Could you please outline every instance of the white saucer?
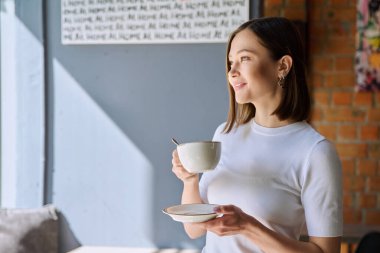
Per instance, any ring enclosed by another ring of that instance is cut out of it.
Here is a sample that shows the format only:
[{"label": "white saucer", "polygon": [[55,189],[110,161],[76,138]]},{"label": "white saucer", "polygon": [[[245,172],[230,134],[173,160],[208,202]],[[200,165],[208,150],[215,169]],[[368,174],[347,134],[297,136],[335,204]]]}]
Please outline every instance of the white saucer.
[{"label": "white saucer", "polygon": [[164,213],[172,217],[173,220],[180,222],[186,223],[199,222],[204,222],[215,218],[219,215],[213,209],[219,205],[211,204],[181,204],[183,205],[179,205],[168,207],[162,210]]}]

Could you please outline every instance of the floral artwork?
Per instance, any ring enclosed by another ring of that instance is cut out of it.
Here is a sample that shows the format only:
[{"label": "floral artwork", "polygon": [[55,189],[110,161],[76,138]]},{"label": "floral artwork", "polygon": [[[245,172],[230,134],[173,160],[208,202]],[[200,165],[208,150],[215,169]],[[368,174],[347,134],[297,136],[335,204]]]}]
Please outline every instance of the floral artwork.
[{"label": "floral artwork", "polygon": [[355,66],[357,77],[357,91],[380,91],[380,0],[358,0],[357,28],[356,49],[356,66]]}]

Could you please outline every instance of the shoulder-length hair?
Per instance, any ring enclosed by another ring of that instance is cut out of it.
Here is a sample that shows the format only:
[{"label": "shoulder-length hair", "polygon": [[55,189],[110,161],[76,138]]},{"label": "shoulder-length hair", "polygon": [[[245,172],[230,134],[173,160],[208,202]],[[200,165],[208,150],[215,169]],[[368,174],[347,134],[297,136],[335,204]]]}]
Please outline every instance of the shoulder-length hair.
[{"label": "shoulder-length hair", "polygon": [[[227,81],[230,68],[228,56],[230,51],[232,41],[237,34],[241,31],[247,29],[251,30],[259,39],[259,41],[264,47],[268,49],[273,60],[278,60],[285,55],[289,55],[292,59],[292,66],[284,81],[283,88],[282,97],[279,105],[272,114],[277,115],[280,120],[290,119],[296,121],[308,120],[311,107],[311,100],[306,79],[305,64],[305,57],[303,41],[297,28],[290,20],[280,17],[267,17],[251,20],[246,22],[239,27],[231,34],[227,45],[226,60],[226,67]],[[235,99],[235,92],[228,81],[229,97],[229,109],[227,121],[223,131],[226,133],[230,132],[234,126],[238,126],[249,122],[255,115],[256,108],[252,103],[238,104]]]}]

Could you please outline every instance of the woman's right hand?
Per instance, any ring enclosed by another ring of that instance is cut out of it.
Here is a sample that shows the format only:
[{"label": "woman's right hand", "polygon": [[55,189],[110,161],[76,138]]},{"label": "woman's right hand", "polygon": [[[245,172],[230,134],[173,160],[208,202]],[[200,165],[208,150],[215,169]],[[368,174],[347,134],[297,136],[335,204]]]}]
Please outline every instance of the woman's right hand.
[{"label": "woman's right hand", "polygon": [[191,173],[186,170],[183,166],[179,158],[178,153],[176,148],[172,153],[172,170],[175,175],[181,180],[185,183],[194,180],[198,181],[199,177],[197,173]]},{"label": "woman's right hand", "polygon": [[[172,153],[172,166],[173,164],[172,171],[184,184],[181,203],[183,204],[198,203],[203,203],[203,202],[200,196],[199,189],[199,183],[198,185],[199,178],[199,174],[193,173],[188,172],[183,166],[179,158],[176,148]],[[205,234],[206,230],[203,228],[193,226],[192,223],[183,223],[186,232],[190,237],[194,239],[199,237]]]}]

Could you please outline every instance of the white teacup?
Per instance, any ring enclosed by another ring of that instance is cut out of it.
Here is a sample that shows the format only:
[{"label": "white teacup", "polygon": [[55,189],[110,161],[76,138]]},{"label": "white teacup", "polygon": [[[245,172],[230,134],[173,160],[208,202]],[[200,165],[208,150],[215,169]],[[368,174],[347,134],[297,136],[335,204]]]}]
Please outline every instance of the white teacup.
[{"label": "white teacup", "polygon": [[203,141],[199,142],[195,142],[183,143],[177,146],[177,149],[180,161],[186,170],[192,173],[201,173],[206,172],[212,170],[216,167],[219,162],[221,154],[221,143],[212,141]]}]

